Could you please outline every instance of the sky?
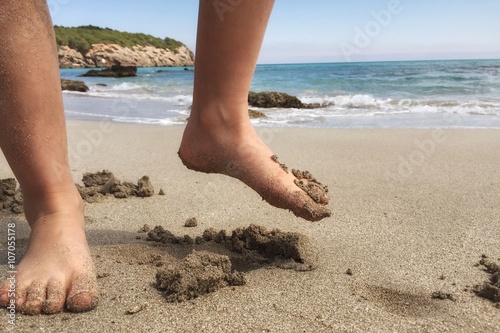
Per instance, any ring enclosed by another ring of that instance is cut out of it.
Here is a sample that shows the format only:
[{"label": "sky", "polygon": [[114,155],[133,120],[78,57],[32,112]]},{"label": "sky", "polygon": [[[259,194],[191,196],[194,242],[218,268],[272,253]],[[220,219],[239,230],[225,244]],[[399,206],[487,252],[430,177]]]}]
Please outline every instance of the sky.
[{"label": "sky", "polygon": [[[462,59],[500,59],[500,0],[304,0],[276,0],[259,59],[259,63],[303,63],[326,62],[417,60]],[[198,0],[48,0],[54,25],[70,26],[92,25],[130,32],[140,32],[163,38],[170,37],[179,40],[195,51]],[[228,3],[232,0],[214,0]]]}]

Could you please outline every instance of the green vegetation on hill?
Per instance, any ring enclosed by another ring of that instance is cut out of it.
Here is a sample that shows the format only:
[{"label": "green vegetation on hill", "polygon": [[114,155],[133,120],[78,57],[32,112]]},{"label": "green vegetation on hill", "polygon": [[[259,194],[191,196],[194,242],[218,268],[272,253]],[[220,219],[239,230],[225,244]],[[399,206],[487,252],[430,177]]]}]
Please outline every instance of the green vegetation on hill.
[{"label": "green vegetation on hill", "polygon": [[174,39],[168,37],[164,39],[141,33],[133,33],[123,32],[107,28],[102,28],[90,25],[86,26],[70,27],[54,26],[58,46],[68,46],[84,54],[90,50],[93,44],[117,44],[124,47],[131,47],[137,45],[148,46],[152,46],[160,48],[167,48],[175,52],[178,48],[184,44]]}]

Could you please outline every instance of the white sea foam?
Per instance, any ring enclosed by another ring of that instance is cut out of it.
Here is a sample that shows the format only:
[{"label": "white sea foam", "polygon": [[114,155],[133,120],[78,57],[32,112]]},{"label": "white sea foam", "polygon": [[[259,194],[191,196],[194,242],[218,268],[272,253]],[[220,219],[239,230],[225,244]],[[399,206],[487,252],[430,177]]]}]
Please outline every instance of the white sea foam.
[{"label": "white sea foam", "polygon": [[142,85],[140,85],[128,82],[124,82],[122,83],[117,85],[113,85],[110,89],[110,90],[121,91],[125,91],[136,90],[144,88],[146,88],[146,86]]},{"label": "white sea foam", "polygon": [[500,100],[491,99],[484,101],[458,100],[398,99],[387,98],[383,99],[368,95],[341,95],[329,97],[301,97],[302,101],[306,103],[318,103],[326,106],[317,110],[311,109],[312,114],[326,110],[332,115],[362,115],[371,116],[375,114],[414,113],[452,113],[484,115],[495,115],[500,116]]}]

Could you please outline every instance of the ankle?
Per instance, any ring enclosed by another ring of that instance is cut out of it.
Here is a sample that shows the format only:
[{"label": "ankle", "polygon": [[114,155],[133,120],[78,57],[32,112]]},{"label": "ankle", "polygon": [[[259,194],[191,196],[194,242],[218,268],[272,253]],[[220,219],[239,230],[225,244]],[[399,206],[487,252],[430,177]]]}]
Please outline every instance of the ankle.
[{"label": "ankle", "polygon": [[250,126],[250,120],[248,112],[248,104],[247,101],[239,103],[208,103],[202,104],[194,102],[188,124],[190,124],[200,130],[207,132],[212,132],[217,133],[222,130],[225,131],[229,130],[234,131]]},{"label": "ankle", "polygon": [[65,187],[49,190],[28,192],[23,190],[24,206],[25,215],[29,224],[32,225],[41,218],[50,215],[60,213],[83,216],[84,210],[84,203],[74,184],[70,187]]}]

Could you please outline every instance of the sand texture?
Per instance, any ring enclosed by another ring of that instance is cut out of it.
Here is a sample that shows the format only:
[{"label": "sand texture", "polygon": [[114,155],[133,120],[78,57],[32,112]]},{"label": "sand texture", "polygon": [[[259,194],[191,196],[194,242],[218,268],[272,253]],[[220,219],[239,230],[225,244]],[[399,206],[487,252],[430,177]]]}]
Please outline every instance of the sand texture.
[{"label": "sand texture", "polygon": [[[304,221],[285,210],[277,209],[262,201],[258,195],[234,178],[190,171],[179,160],[177,154],[183,127],[142,126],[71,121],[67,124],[73,180],[84,188],[83,174],[109,169],[122,186],[126,181],[138,186],[137,179],[147,174],[156,194],[148,197],[106,195],[106,199],[86,204],[87,235],[102,294],[97,308],[90,313],[74,314],[66,312],[48,316],[18,315],[15,328],[7,324],[7,310],[0,310],[0,332],[380,332],[413,332],[500,333],[500,311],[497,291],[500,245],[500,130],[494,130],[284,129],[256,128],[278,157],[295,168],[309,171],[328,187],[333,216],[316,223]],[[0,272],[7,271],[7,223],[16,223],[16,257],[21,258],[27,247],[29,228],[22,215],[3,208],[0,213]],[[0,155],[0,179],[14,178],[5,160]],[[2,184],[1,198],[10,202],[14,195]],[[151,238],[155,231],[163,230],[170,242]],[[196,218],[196,226],[185,227],[186,220]],[[245,281],[236,279],[240,272]]]},{"label": "sand texture", "polygon": [[7,178],[5,179],[0,179],[0,211],[5,210],[9,211],[15,214],[19,214],[23,213],[23,197],[19,187],[17,187],[17,182],[15,178]]}]

